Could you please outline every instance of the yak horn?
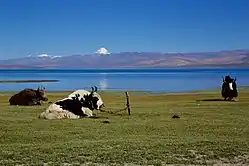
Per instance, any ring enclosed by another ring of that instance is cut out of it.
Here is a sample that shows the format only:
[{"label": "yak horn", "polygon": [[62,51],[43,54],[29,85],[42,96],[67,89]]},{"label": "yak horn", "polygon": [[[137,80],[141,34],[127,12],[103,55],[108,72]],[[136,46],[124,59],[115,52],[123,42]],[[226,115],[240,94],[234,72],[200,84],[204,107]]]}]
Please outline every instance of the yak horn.
[{"label": "yak horn", "polygon": [[94,86],[95,88],[95,92],[97,92],[97,88],[98,87]]}]

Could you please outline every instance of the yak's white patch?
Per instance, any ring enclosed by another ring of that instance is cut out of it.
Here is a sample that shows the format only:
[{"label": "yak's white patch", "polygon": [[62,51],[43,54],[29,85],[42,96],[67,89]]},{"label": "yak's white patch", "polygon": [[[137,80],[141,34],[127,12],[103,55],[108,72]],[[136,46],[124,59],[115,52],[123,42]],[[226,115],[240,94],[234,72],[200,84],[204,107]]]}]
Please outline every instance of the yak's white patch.
[{"label": "yak's white patch", "polygon": [[[39,118],[50,119],[48,120],[57,119],[78,119],[81,117],[77,115],[76,115],[71,112],[67,110],[62,109],[61,106],[53,103],[53,104],[50,105],[45,111],[40,114]],[[86,116],[87,117],[91,117],[93,116],[93,112],[88,108],[84,107],[82,107],[82,111]],[[64,98],[66,99],[59,100],[62,101],[67,99],[69,98]]]},{"label": "yak's white patch", "polygon": [[41,113],[40,118],[48,119],[52,120],[50,119],[77,119],[81,118],[79,116],[72,113],[66,110],[64,110],[59,106],[61,105],[54,104],[54,103],[50,105],[45,111]]},{"label": "yak's white patch", "polygon": [[100,107],[101,106],[104,104],[101,98],[99,98],[99,100],[97,102],[97,108],[99,111]]},{"label": "yak's white patch", "polygon": [[82,110],[83,111],[86,116],[87,114],[87,117],[92,117],[93,115],[93,111],[86,107],[83,107]]},{"label": "yak's white patch", "polygon": [[229,83],[229,86],[230,90],[233,90],[233,85],[232,87],[233,83]]},{"label": "yak's white patch", "polygon": [[85,90],[77,90],[67,96],[70,98],[75,97],[76,94],[79,94],[80,95],[79,98],[84,98],[84,95],[88,95],[91,93],[89,91]]}]

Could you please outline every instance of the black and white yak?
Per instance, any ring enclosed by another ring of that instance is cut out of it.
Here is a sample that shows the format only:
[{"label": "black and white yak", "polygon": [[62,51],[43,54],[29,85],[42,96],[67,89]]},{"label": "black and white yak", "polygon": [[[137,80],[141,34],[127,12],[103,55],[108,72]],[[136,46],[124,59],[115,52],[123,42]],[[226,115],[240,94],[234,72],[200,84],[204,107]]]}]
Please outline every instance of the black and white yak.
[{"label": "black and white yak", "polygon": [[236,78],[234,79],[230,78],[230,77],[228,74],[225,78],[225,80],[223,76],[223,82],[222,87],[221,94],[225,101],[226,100],[233,100],[233,99],[238,97],[238,94],[236,80],[237,80]]},{"label": "black and white yak", "polygon": [[83,98],[84,100],[85,96],[89,96],[91,94],[93,95],[92,100],[94,101],[92,102],[97,104],[94,104],[94,105],[94,109],[98,110],[103,107],[104,107],[104,103],[101,97],[97,92],[98,90],[96,86],[94,88],[92,87],[91,86],[92,90],[91,92],[90,92],[86,90],[82,89],[77,90],[72,93],[68,95],[68,98],[72,98],[77,96],[75,95],[79,95],[78,97],[79,99]]},{"label": "black and white yak", "polygon": [[97,89],[95,86],[95,91],[93,87],[92,86],[92,91],[90,92],[83,90],[78,90],[74,92],[67,97],[63,99],[57,101],[49,106],[45,111],[40,114],[39,118],[50,119],[78,119],[86,117],[92,117],[93,115],[93,111],[94,109],[98,110],[104,107],[104,103],[101,98],[99,94],[97,93]]}]

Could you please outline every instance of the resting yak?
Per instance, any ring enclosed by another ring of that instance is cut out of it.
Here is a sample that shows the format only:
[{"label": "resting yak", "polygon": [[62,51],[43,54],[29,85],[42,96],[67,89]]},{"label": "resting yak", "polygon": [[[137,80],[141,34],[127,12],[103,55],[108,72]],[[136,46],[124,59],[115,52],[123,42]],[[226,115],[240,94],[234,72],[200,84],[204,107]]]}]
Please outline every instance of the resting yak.
[{"label": "resting yak", "polygon": [[26,88],[18,93],[13,95],[9,100],[10,105],[19,105],[26,106],[41,105],[41,101],[47,101],[48,99],[45,94],[45,88],[40,87],[39,86],[37,90]]},{"label": "resting yak", "polygon": [[94,103],[97,103],[94,105],[94,109],[98,110],[101,108],[99,107],[104,107],[104,105],[103,101],[101,97],[97,92],[98,90],[96,86],[93,88],[92,86],[92,91],[90,92],[86,90],[80,89],[75,91],[69,95],[67,96],[70,98],[76,97],[76,95],[80,95],[77,97],[82,98],[84,98],[85,95],[90,95],[92,92],[93,96],[93,99],[92,99]]},{"label": "resting yak", "polygon": [[225,80],[223,77],[223,81],[221,94],[225,101],[226,100],[232,100],[232,99],[237,97],[238,95],[237,87],[236,82],[236,78],[234,79],[230,78],[230,77],[228,74],[225,78]]},{"label": "resting yak", "polygon": [[[50,120],[55,119],[78,119],[86,117],[92,117],[93,115],[93,110],[95,109],[99,109],[105,106],[100,96],[97,92],[97,88],[94,89],[92,86],[92,91],[90,92],[82,90],[75,91],[75,92],[69,95],[70,96],[60,100],[59,100],[49,106],[45,111],[40,114],[39,118],[50,119]],[[82,94],[76,92],[85,92],[85,94],[81,93]]]}]

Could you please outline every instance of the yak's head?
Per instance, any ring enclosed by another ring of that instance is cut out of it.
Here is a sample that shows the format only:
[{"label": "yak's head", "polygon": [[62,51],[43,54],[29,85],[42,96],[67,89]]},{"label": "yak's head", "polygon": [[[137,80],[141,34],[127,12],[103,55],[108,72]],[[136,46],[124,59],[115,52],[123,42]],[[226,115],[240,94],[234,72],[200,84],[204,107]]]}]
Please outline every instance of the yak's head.
[{"label": "yak's head", "polygon": [[38,87],[36,91],[36,96],[43,101],[47,101],[48,99],[45,92],[45,87]]},{"label": "yak's head", "polygon": [[95,109],[99,110],[100,109],[103,107],[104,107],[104,103],[102,99],[98,93],[97,92],[97,88],[95,85],[95,88],[91,87],[92,88],[92,92],[91,90],[90,94],[86,95],[84,95],[84,101],[86,105],[86,107],[87,107],[92,110]]},{"label": "yak's head", "polygon": [[223,76],[223,83],[229,84],[228,85],[230,90],[236,90],[237,86],[236,84],[236,80],[237,80],[235,76],[235,79],[230,78],[230,77],[228,74],[225,78],[225,80]]}]

